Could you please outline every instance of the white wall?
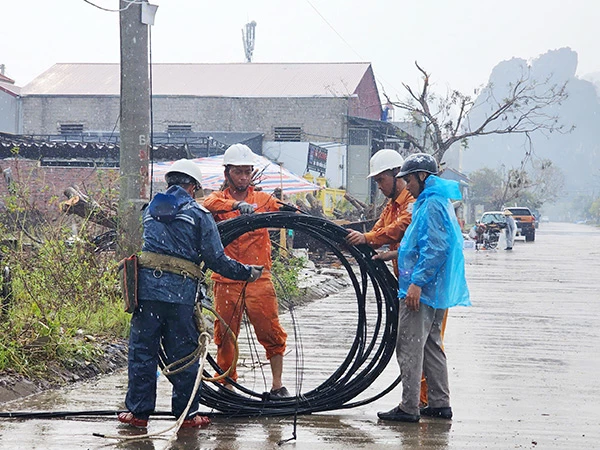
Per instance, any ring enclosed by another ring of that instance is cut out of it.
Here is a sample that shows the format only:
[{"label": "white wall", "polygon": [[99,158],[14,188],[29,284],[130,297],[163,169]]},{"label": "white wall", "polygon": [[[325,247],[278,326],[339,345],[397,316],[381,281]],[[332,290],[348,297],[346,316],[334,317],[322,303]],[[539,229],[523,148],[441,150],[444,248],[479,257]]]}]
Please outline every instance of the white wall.
[{"label": "white wall", "polygon": [[17,134],[19,130],[18,129],[18,99],[12,95],[2,91],[0,91],[0,132],[3,132]]},{"label": "white wall", "polygon": [[[297,175],[302,176],[306,173],[306,169],[308,154],[309,142],[282,142],[264,141],[263,146],[263,155],[272,160],[278,162],[282,162],[284,167]],[[344,178],[346,159],[346,145],[338,143],[330,143],[311,142],[328,150],[327,165],[325,176],[329,182],[329,186],[333,188],[338,188],[347,184]],[[310,171],[314,176],[318,176],[318,172]]]}]

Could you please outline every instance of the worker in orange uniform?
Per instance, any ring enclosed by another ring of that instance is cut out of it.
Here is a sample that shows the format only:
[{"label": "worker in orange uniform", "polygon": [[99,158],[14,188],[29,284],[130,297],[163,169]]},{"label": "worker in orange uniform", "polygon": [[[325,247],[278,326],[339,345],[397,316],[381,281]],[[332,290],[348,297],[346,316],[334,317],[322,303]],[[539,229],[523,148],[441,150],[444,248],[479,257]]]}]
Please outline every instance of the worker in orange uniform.
[{"label": "worker in orange uniform", "polygon": [[[399,153],[390,149],[384,149],[375,153],[370,160],[370,172],[367,178],[373,178],[381,192],[389,199],[377,222],[369,232],[363,233],[353,230],[348,230],[347,242],[352,245],[366,244],[376,249],[384,245],[389,245],[389,251],[376,255],[374,259],[392,260],[395,274],[398,278],[398,268],[397,251],[404,233],[411,221],[412,207],[415,200],[406,188],[406,184],[402,178],[395,178],[405,160]],[[423,407],[428,404],[427,384],[424,377],[421,383],[421,389],[420,400]],[[442,340],[445,329],[447,314],[443,318],[442,331]]]},{"label": "worker in orange uniform", "polygon": [[[374,154],[370,161],[370,172],[367,178],[373,178],[381,192],[389,199],[377,222],[369,232],[363,233],[353,230],[348,230],[347,242],[352,245],[366,244],[376,249],[387,244],[394,257],[404,233],[411,221],[412,206],[415,200],[405,187],[406,183],[401,179],[395,176],[399,171],[404,161],[401,155],[393,149],[383,149]],[[394,272],[397,278],[398,274],[397,258],[393,258]]]},{"label": "worker in orange uniform", "polygon": [[[289,391],[282,384],[283,358],[286,347],[287,335],[279,322],[278,313],[278,303],[270,273],[271,265],[271,243],[267,229],[263,228],[246,233],[225,247],[225,253],[230,257],[242,262],[252,261],[252,265],[264,266],[263,275],[252,284],[226,278],[216,273],[211,276],[214,281],[213,292],[216,311],[230,327],[235,336],[239,335],[242,317],[245,311],[250,322],[253,326],[258,340],[265,349],[272,373],[272,387],[269,394],[272,399],[290,397]],[[272,196],[262,191],[257,191],[251,186],[255,156],[248,146],[241,144],[234,144],[227,149],[223,156],[224,174],[228,186],[224,190],[211,193],[204,201],[204,207],[210,210],[217,222],[233,218],[243,214],[279,211],[282,205]],[[235,357],[235,344],[222,323],[216,319],[214,336],[217,347],[217,362],[220,368],[225,371],[232,365]],[[229,377],[236,382],[238,376],[236,368],[232,366]],[[232,389],[231,385],[224,382],[225,387]]]}]

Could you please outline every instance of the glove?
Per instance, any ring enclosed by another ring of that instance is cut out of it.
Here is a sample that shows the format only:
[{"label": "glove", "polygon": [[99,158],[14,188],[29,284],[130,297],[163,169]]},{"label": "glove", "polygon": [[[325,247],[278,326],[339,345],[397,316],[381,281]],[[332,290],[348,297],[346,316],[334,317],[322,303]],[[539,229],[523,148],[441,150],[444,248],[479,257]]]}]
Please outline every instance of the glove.
[{"label": "glove", "polygon": [[251,274],[247,280],[249,282],[253,282],[260,278],[261,274],[262,276],[263,266],[250,265],[251,270]]},{"label": "glove", "polygon": [[251,214],[255,212],[255,210],[254,206],[246,202],[241,201],[243,202],[238,202],[236,206],[233,208],[239,210],[241,214]]},{"label": "glove", "polygon": [[285,204],[286,205],[282,205],[279,207],[279,211],[286,212],[296,212],[298,209],[295,207],[294,206]]}]

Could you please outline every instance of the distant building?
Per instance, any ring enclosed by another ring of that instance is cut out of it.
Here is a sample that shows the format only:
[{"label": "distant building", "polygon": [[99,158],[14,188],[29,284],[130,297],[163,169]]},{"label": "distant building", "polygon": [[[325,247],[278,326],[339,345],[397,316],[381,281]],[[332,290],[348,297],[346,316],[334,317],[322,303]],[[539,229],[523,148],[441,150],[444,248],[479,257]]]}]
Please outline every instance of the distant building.
[{"label": "distant building", "polygon": [[[310,142],[334,148],[332,161],[327,162],[328,176],[337,175],[335,183],[345,183],[352,179],[345,161],[352,159],[346,152],[349,131],[348,116],[380,121],[382,112],[379,95],[370,63],[242,63],[238,64],[154,64],[152,82],[153,136],[173,143],[184,141],[198,156],[204,145],[210,153],[212,135],[219,133],[254,133],[263,136],[262,146],[272,143],[306,143],[305,150]],[[120,73],[118,64],[56,64],[23,88],[21,92],[22,112],[21,132],[25,135],[68,141],[96,139],[100,142],[106,142],[118,135],[120,103]],[[283,148],[279,153],[281,160],[298,158],[292,153],[297,146],[279,145]],[[259,154],[263,148],[252,147]],[[212,150],[219,151],[218,145]]]},{"label": "distant building", "polygon": [[[331,140],[341,142],[346,138],[345,115],[379,119],[381,112],[380,101],[371,66],[367,63],[323,63],[253,64],[154,64],[152,80],[154,131],[161,133],[201,132],[210,130],[256,132],[264,133],[266,140],[277,141]],[[120,73],[118,64],[56,64],[22,89],[23,107],[23,134],[37,135],[72,134],[84,132],[111,132],[119,122]]]},{"label": "distant building", "polygon": [[12,79],[4,75],[3,70],[3,65],[0,65],[0,132],[12,133],[16,133],[20,132],[19,126],[20,116],[21,118],[19,97],[21,88],[15,85]]}]

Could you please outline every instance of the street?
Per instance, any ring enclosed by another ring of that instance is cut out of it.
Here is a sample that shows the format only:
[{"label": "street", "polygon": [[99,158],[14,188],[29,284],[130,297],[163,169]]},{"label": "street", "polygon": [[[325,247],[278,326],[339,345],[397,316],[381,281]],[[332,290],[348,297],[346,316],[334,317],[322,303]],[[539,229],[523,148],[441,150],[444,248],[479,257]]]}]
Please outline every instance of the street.
[{"label": "street", "polygon": [[[496,251],[465,250],[467,278],[473,307],[450,310],[445,340],[454,417],[452,421],[422,418],[420,423],[410,424],[378,421],[376,413],[396,406],[400,396],[400,385],[382,399],[361,407],[298,417],[295,439],[278,446],[279,441],[293,438],[294,417],[233,419],[217,416],[209,427],[199,430],[181,430],[174,441],[168,441],[169,433],[158,439],[128,442],[94,437],[92,433],[134,436],[137,431],[120,426],[115,417],[79,417],[64,419],[0,419],[0,449],[97,449],[101,448],[160,449],[331,449],[504,449],[600,449],[600,389],[596,381],[600,368],[598,349],[600,345],[600,227],[563,223],[543,223],[537,231],[535,243],[517,241],[512,252],[504,251],[503,240]],[[336,368],[348,351],[344,344],[354,332],[352,316],[354,290],[349,289],[300,308],[296,312],[302,335],[304,365],[302,390],[314,388]],[[2,411],[73,411],[122,409],[127,383],[126,370],[113,375],[53,392],[48,392],[2,405]],[[398,366],[394,358],[365,395],[372,396],[386,388],[398,376]],[[293,393],[297,358],[290,353],[285,359],[284,382]],[[157,409],[169,410],[169,383],[161,376]],[[160,431],[174,423],[170,418],[152,417],[148,432]],[[242,381],[260,392],[262,377],[248,377]],[[291,336],[292,324],[288,316],[281,320]]]}]

